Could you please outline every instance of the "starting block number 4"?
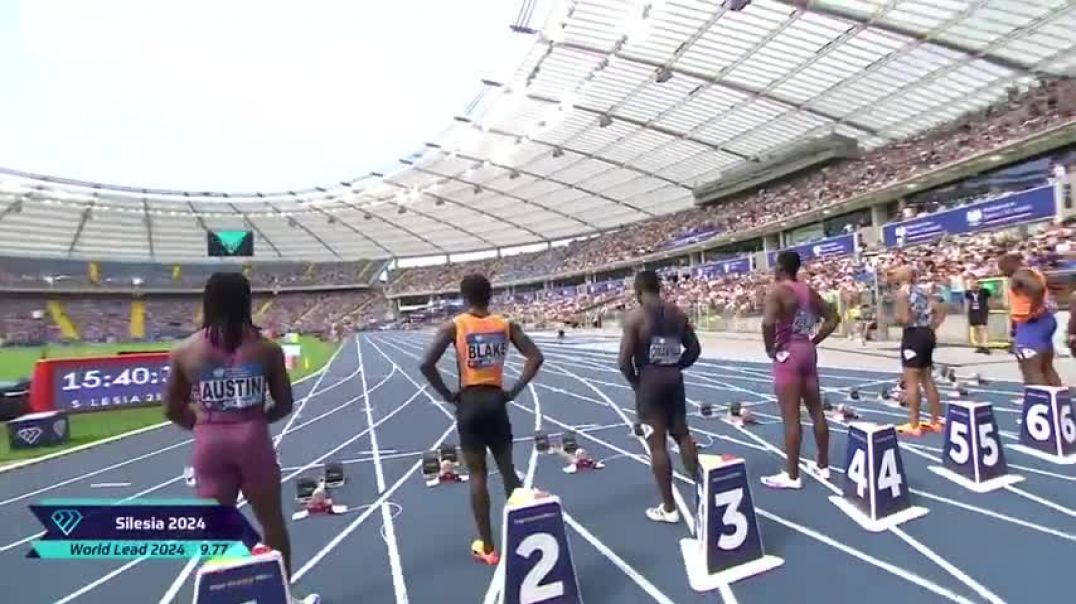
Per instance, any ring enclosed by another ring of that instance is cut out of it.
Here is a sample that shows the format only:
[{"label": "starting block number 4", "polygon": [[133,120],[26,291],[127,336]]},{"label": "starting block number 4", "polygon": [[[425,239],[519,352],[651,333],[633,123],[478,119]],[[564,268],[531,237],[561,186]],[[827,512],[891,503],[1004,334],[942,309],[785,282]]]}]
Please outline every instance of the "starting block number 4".
[{"label": "starting block number 4", "polygon": [[906,521],[927,514],[927,509],[911,505],[895,429],[891,426],[854,422],[850,424],[846,464],[846,474],[843,488],[844,496],[831,496],[830,500],[864,528],[874,532],[882,531]]},{"label": "starting block number 4", "polygon": [[1020,444],[1012,447],[1021,451],[1055,463],[1071,464],[1076,463],[1076,415],[1074,411],[1070,393],[1068,387],[1026,386],[1022,411]]},{"label": "starting block number 4", "polygon": [[690,585],[697,591],[710,591],[718,587],[780,566],[784,562],[780,558],[765,555],[749,488],[746,467],[742,459],[708,455],[699,455],[700,475],[696,481],[697,537],[680,541]]},{"label": "starting block number 4", "polygon": [[948,404],[946,426],[945,444],[942,455],[943,466],[930,466],[931,471],[976,492],[988,492],[1020,481],[1023,477],[1007,474],[1007,467],[992,408],[988,403],[953,401]]},{"label": "starting block number 4", "polygon": [[554,496],[544,497],[518,504],[510,502],[505,508],[503,528],[504,551],[508,554],[505,559],[504,583],[502,592],[504,604],[575,604],[581,602],[577,580],[559,499]]}]

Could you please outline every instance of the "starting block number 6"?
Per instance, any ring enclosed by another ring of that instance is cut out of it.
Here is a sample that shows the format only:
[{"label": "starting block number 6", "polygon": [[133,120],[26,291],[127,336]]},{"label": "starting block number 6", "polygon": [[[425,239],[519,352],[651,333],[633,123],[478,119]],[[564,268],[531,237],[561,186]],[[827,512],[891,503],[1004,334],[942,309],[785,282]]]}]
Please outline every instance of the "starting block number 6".
[{"label": "starting block number 6", "polygon": [[558,580],[542,586],[542,583],[552,571],[559,559],[560,549],[557,539],[548,533],[535,533],[526,537],[515,550],[515,554],[529,560],[533,554],[538,553],[539,559],[525,576],[522,582],[520,592],[520,604],[535,604],[548,601],[554,598],[558,598],[564,596],[564,582]]},{"label": "starting block number 6", "polygon": [[[892,498],[900,498],[902,479],[897,467],[895,449],[884,449],[877,481],[877,486],[879,490],[889,489]],[[868,484],[865,449],[856,449],[846,475],[855,483],[858,497],[865,498]]]},{"label": "starting block number 6", "polygon": [[[1036,441],[1049,441],[1052,436],[1052,427],[1048,417],[1050,409],[1048,404],[1036,404],[1029,407],[1026,418],[1028,434]],[[1072,407],[1068,405],[1060,406],[1058,420],[1061,435],[1065,442],[1070,443],[1076,442],[1076,422],[1072,415]]]},{"label": "starting block number 6", "polygon": [[715,503],[718,508],[724,507],[724,512],[722,516],[722,521],[725,526],[735,528],[731,534],[722,533],[717,542],[718,548],[728,551],[737,549],[742,546],[748,535],[748,518],[738,509],[743,499],[744,493],[742,488],[716,493],[715,498]]}]

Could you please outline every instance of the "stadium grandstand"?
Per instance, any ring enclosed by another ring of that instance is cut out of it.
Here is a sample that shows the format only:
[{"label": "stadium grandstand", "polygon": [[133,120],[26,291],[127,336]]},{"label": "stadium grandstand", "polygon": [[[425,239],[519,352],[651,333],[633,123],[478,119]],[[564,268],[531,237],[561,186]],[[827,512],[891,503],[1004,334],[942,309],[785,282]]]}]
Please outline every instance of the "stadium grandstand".
[{"label": "stadium grandstand", "polygon": [[[598,518],[613,503],[560,494],[562,472],[542,474],[531,452],[530,429],[571,433],[638,475],[645,439],[600,437],[608,420],[641,430],[612,356],[625,319],[639,305],[632,281],[644,269],[659,273],[664,297],[684,310],[706,346],[721,342],[688,390],[694,421],[710,396],[719,405],[775,401],[759,335],[778,252],[795,250],[803,261],[802,279],[837,309],[842,322],[827,354],[846,360],[823,376],[823,395],[842,398],[851,385],[891,384],[899,367],[898,290],[886,277],[902,266],[916,269],[919,285],[941,298],[950,314],[936,336],[962,370],[986,372],[976,350],[1010,350],[1013,325],[999,258],[1014,253],[1045,275],[1060,327],[1055,336],[1064,385],[1074,383],[1066,309],[1076,293],[1076,3],[1060,0],[523,0],[509,30],[524,48],[509,73],[474,81],[474,98],[410,153],[365,172],[292,190],[192,190],[78,178],[20,165],[18,156],[0,159],[0,362],[0,414],[7,420],[55,410],[38,398],[51,363],[145,354],[167,364],[165,351],[203,326],[202,290],[215,272],[241,272],[253,287],[253,323],[285,347],[296,390],[296,414],[273,429],[286,481],[337,458],[349,458],[349,490],[358,511],[327,530],[291,521],[296,574],[331,602],[576,602],[581,600],[490,598],[512,586],[499,574],[430,560],[420,541],[439,557],[470,537],[448,533],[466,511],[433,527],[433,500],[449,489],[408,493],[397,484],[433,445],[426,426],[453,421],[415,369],[435,327],[466,309],[460,290],[463,277],[480,273],[491,281],[495,309],[534,333],[543,350],[562,345],[556,332],[580,343],[576,353],[557,347],[511,420],[517,428],[516,463],[561,496],[575,551],[594,564],[574,562],[587,602],[697,602],[672,538],[655,532],[624,537],[623,522],[644,522],[639,514]],[[911,549],[888,543],[877,552],[859,527],[829,536],[763,490],[759,513],[792,567],[818,551],[854,550],[848,581],[860,593],[882,576],[894,586],[879,601],[1065,601],[1072,588],[1057,574],[1056,586],[1026,583],[983,557],[1007,548],[992,531],[1006,515],[1030,525],[1048,577],[1072,559],[1073,531],[1056,529],[1076,508],[1073,472],[1013,454],[1033,478],[1019,501],[971,500],[932,483],[918,501],[959,507],[968,527],[941,512],[918,522],[937,522],[961,569],[917,541],[941,543],[915,532]],[[189,465],[178,428],[163,424],[159,404],[71,415],[72,440],[42,449],[0,445],[0,513],[62,486],[56,497],[106,497],[89,489],[93,471],[116,476],[122,498],[190,496],[174,475]],[[87,602],[192,600],[196,561],[141,574],[116,560],[77,567],[53,584],[25,553],[36,526],[20,506],[0,543],[0,582],[13,587],[14,602]],[[709,447],[745,456],[754,482],[783,443],[779,413],[770,409],[756,432],[708,427]],[[712,588],[723,602],[778,602],[802,595],[795,575],[770,574]],[[998,422],[1021,418],[1015,358],[1000,354],[987,362],[1011,365],[992,390],[971,391],[1001,409]],[[971,281],[991,289],[987,342],[981,342],[965,314]],[[935,478],[917,458],[951,450],[940,440],[903,450],[921,485]],[[360,582],[337,547],[345,537],[371,564]],[[172,450],[166,477],[124,464]],[[666,539],[674,565],[647,559],[641,540]],[[429,408],[402,411],[407,423],[380,425],[416,398]],[[320,417],[351,414],[318,437]],[[824,600],[851,603],[863,597],[827,591]],[[898,407],[868,421],[904,422]],[[377,510],[382,533],[359,525]],[[142,450],[116,454],[128,435]],[[827,590],[828,568],[808,588]],[[629,476],[611,461],[607,476]],[[620,413],[598,414],[586,400]]]}]

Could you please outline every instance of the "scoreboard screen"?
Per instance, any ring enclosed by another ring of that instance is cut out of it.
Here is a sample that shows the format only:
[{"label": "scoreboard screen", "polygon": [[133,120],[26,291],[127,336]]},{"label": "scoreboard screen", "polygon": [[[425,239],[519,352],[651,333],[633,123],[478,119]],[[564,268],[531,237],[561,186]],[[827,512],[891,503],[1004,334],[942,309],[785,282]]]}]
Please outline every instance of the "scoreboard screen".
[{"label": "scoreboard screen", "polygon": [[166,351],[103,357],[44,359],[37,362],[30,390],[30,406],[35,411],[85,412],[106,409],[161,404],[169,375],[169,355]]},{"label": "scoreboard screen", "polygon": [[250,230],[221,230],[207,232],[207,238],[208,256],[213,257],[249,257],[254,255],[253,234]]}]

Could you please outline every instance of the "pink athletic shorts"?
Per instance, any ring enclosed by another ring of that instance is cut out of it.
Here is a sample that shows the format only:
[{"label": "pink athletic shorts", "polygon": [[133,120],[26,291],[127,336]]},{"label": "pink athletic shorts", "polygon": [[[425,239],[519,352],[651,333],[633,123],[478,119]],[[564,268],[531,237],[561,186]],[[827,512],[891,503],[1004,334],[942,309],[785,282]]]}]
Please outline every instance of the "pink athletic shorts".
[{"label": "pink athletic shorts", "polygon": [[194,427],[194,446],[193,465],[196,483],[196,492],[199,497],[214,499],[226,505],[234,505],[240,492],[251,493],[279,487],[281,474],[267,423],[262,416],[241,421],[200,423]]},{"label": "pink athletic shorts", "polygon": [[778,352],[773,364],[773,375],[776,389],[780,389],[789,384],[808,384],[817,383],[818,378],[817,369],[817,355],[814,345],[808,340],[791,340],[782,350]]}]

